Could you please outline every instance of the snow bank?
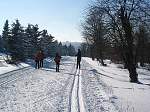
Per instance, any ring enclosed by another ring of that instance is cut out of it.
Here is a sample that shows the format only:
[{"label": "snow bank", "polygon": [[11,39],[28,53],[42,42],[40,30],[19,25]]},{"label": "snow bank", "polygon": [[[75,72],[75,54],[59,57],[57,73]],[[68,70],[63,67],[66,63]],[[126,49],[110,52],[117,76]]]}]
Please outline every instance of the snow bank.
[{"label": "snow bank", "polygon": [[17,69],[29,66],[28,64],[24,63],[20,63],[16,65],[8,64],[5,62],[6,55],[1,53],[0,54],[0,74],[1,74],[12,71],[12,70],[16,70]]},{"label": "snow bank", "polygon": [[14,65],[8,64],[5,62],[4,61],[1,65],[3,66],[0,66],[0,74],[1,74],[12,71],[18,69],[29,66],[28,64],[22,63],[17,64],[19,65]]}]

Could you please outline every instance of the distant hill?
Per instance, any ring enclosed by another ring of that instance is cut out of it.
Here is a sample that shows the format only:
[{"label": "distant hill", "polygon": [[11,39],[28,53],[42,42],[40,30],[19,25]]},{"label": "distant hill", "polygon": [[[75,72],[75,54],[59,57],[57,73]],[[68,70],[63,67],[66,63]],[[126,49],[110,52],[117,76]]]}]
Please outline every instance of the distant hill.
[{"label": "distant hill", "polygon": [[69,46],[70,44],[75,47],[76,51],[79,47],[80,49],[81,43],[82,42],[73,42],[65,41],[67,42],[62,42],[63,45],[65,45]]}]

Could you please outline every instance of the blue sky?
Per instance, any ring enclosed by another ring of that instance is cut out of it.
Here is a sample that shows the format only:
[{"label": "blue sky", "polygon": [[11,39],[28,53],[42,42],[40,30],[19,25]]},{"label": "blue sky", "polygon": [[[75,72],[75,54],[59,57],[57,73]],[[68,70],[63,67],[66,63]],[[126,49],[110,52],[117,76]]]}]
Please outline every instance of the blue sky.
[{"label": "blue sky", "polygon": [[10,24],[17,19],[19,19],[21,24],[26,27],[28,23],[34,24],[38,24],[40,28],[40,30],[45,29],[47,29],[49,33],[56,37],[59,41],[82,41],[80,27],[80,21],[81,21],[83,16],[82,16],[84,11],[88,5],[88,4],[90,0],[0,0],[0,32],[2,32],[2,29],[6,20],[7,19],[8,19]]}]

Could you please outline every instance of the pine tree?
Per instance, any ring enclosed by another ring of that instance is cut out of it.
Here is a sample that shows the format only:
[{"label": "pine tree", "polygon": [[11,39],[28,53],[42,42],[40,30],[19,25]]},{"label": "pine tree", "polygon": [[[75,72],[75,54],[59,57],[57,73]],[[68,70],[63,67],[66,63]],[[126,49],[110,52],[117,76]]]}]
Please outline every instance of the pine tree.
[{"label": "pine tree", "polygon": [[71,45],[71,43],[68,47],[68,55],[71,56],[75,56],[76,52],[74,46]]},{"label": "pine tree", "polygon": [[52,57],[54,57],[57,51],[58,47],[58,41],[56,40],[53,42],[52,42],[50,46],[51,46],[50,52],[49,53],[51,54],[48,54]]},{"label": "pine tree", "polygon": [[26,36],[25,45],[25,57],[27,58],[31,58],[33,54],[32,55],[33,50],[32,49],[34,48],[32,42],[32,34],[31,36],[32,32],[32,29],[30,24],[28,24],[27,28],[25,30],[25,38]]},{"label": "pine tree", "polygon": [[62,54],[63,56],[67,56],[68,54],[68,49],[67,45],[63,45],[62,48]]},{"label": "pine tree", "polygon": [[58,45],[57,53],[58,52],[61,56],[62,54],[62,44],[61,41]]},{"label": "pine tree", "polygon": [[10,46],[9,48],[10,40],[10,34],[9,23],[7,19],[6,21],[3,28],[2,37],[3,42],[4,52],[6,53],[10,52]]},{"label": "pine tree", "polygon": [[32,28],[32,43],[34,47],[34,49],[32,49],[34,52],[35,54],[39,49],[40,51],[40,44],[39,43],[40,39],[39,41],[40,32],[37,24],[35,25],[33,25]]},{"label": "pine tree", "polygon": [[39,40],[40,33],[41,32],[37,30],[39,30],[38,25],[36,25],[28,24],[27,28],[25,30],[25,38],[26,36],[25,45],[26,46],[25,51],[26,57],[30,58],[34,58],[34,56],[39,49],[40,51],[40,44],[39,46],[40,42],[39,44],[40,38]]},{"label": "pine tree", "polygon": [[3,44],[3,40],[0,34],[0,52],[3,52],[4,50]]},{"label": "pine tree", "polygon": [[40,50],[41,48],[44,52],[46,56],[50,56],[51,45],[53,41],[53,39],[54,37],[48,34],[47,30],[43,30],[41,35],[40,38]]},{"label": "pine tree", "polygon": [[13,61],[24,60],[25,56],[24,55],[24,33],[23,28],[19,22],[19,20],[16,20],[16,22],[12,24],[11,34],[10,39],[10,44],[9,42],[10,47],[10,51],[12,58]]}]

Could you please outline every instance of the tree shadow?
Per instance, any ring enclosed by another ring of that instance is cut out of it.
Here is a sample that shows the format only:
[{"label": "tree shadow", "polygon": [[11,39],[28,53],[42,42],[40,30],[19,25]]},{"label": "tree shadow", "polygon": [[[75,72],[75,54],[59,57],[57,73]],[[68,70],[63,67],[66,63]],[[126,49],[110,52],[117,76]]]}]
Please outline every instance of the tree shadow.
[{"label": "tree shadow", "polygon": [[42,70],[52,72],[56,72],[55,69],[54,69],[42,68]]},{"label": "tree shadow", "polygon": [[138,81],[137,84],[145,85],[150,86],[150,84],[145,83]]},{"label": "tree shadow", "polygon": [[118,78],[106,75],[106,74],[99,73],[96,69],[91,69],[93,70],[89,70],[92,71],[95,75],[95,73],[106,77],[109,78],[119,81],[123,82],[127,82],[129,81],[122,80]]},{"label": "tree shadow", "polygon": [[[115,77],[109,76],[105,74],[100,73],[95,69],[91,69],[93,70],[89,70],[91,71],[95,73],[95,74],[99,74],[108,78],[110,78],[118,81],[125,82],[129,82],[129,81],[122,80]],[[130,83],[134,83],[144,85],[150,86],[150,84],[144,83],[139,81],[137,82],[132,82]],[[126,89],[132,89],[130,88],[123,88]]]},{"label": "tree shadow", "polygon": [[117,88],[121,89],[125,89],[129,90],[134,89],[130,87],[124,88],[126,87],[123,87],[111,86],[113,88],[119,89]]},{"label": "tree shadow", "polygon": [[[118,76],[118,74],[113,73],[109,72],[107,72],[101,69],[101,71],[112,74],[113,75]],[[122,77],[126,78],[126,76],[122,76],[120,75]]]},{"label": "tree shadow", "polygon": [[74,73],[70,73],[68,72],[63,74],[65,74],[73,76],[79,76],[80,72],[80,70],[78,74],[77,73],[77,68]]},{"label": "tree shadow", "polygon": [[142,72],[137,72],[141,75],[148,76],[150,76],[150,75],[146,74]]},{"label": "tree shadow", "polygon": [[35,68],[35,61],[31,59],[29,61],[28,59],[25,63]]}]

